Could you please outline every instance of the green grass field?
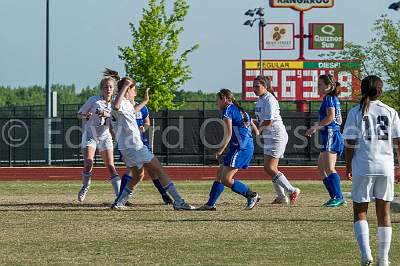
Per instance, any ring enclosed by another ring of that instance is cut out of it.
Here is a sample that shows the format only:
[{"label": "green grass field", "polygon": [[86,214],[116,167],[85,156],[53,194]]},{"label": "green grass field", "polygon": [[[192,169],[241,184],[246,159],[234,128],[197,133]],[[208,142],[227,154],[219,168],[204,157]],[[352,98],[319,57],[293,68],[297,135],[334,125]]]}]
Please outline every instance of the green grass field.
[{"label": "green grass field", "polygon": [[[270,181],[258,182],[248,182],[263,198],[259,205],[252,211],[243,210],[246,200],[227,190],[223,194],[216,212],[183,212],[173,211],[171,206],[161,205],[161,199],[150,181],[140,184],[132,201],[136,206],[123,211],[110,211],[109,206],[113,199],[111,185],[104,181],[94,182],[84,204],[77,203],[75,197],[80,186],[80,182],[0,182],[0,265],[73,265],[77,264],[108,265],[124,264],[135,265],[334,265],[359,265],[359,255],[352,228],[352,204],[338,209],[328,209],[319,207],[327,199],[321,182],[295,182],[302,190],[301,198],[296,206],[273,206],[269,204],[273,197]],[[206,201],[211,181],[176,182],[178,188],[187,201],[198,206]],[[392,265],[400,265],[400,214],[393,214],[393,238],[391,252]],[[372,249],[376,253],[376,220],[373,204],[369,214]],[[349,191],[350,183],[345,182],[344,191]],[[395,192],[400,192],[398,185]]]}]

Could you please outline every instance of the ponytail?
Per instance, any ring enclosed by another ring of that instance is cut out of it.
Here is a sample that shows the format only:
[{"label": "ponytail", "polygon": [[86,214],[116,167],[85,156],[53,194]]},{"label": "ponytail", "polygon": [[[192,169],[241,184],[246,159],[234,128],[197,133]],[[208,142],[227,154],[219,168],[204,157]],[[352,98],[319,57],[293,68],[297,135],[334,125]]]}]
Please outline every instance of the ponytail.
[{"label": "ponytail", "polygon": [[370,102],[375,100],[382,94],[383,88],[383,83],[381,79],[377,76],[373,75],[372,75],[365,77],[361,82],[361,89],[362,97],[360,101],[360,110],[362,111],[362,115],[363,117],[368,113]]},{"label": "ponytail", "polygon": [[228,89],[221,89],[217,94],[220,99],[221,99],[224,97],[228,100],[232,102],[240,111],[242,116],[242,118],[244,125],[248,122],[249,122],[249,118],[247,113],[245,111],[241,106],[239,102],[236,101],[232,92]]},{"label": "ponytail", "polygon": [[276,98],[277,98],[274,91],[272,87],[271,80],[266,76],[257,76],[254,81],[257,81],[266,88],[266,90]]},{"label": "ponytail", "polygon": [[341,91],[341,85],[339,82],[335,81],[334,77],[330,74],[322,74],[324,75],[320,75],[319,78],[320,79],[324,82],[324,84],[331,87],[331,89],[325,94],[327,95],[334,96],[338,97],[340,95]]}]

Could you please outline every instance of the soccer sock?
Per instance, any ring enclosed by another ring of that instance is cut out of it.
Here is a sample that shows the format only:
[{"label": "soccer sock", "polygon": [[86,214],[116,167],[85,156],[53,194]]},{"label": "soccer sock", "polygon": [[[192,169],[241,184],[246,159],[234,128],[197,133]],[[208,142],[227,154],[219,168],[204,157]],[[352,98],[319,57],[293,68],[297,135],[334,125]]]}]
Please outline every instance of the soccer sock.
[{"label": "soccer sock", "polygon": [[215,181],[214,181],[211,189],[209,195],[209,199],[207,203],[205,203],[209,206],[215,206],[217,200],[224,190],[224,186],[221,182]]},{"label": "soccer sock", "polygon": [[82,175],[82,184],[83,186],[88,188],[88,186],[89,188],[91,183],[91,179],[92,173],[91,172],[83,172]]},{"label": "soccer sock", "polygon": [[121,185],[121,180],[119,176],[120,175],[116,175],[112,177],[110,177],[110,179],[111,183],[116,196],[118,197],[119,195],[119,193]]},{"label": "soccer sock", "polygon": [[164,189],[159,180],[160,179],[153,179],[152,181],[154,185],[158,190],[161,195],[163,195],[167,194],[166,190]]},{"label": "soccer sock", "polygon": [[278,198],[282,199],[286,197],[284,188],[277,184],[278,183],[272,182],[273,186],[274,189],[276,193]]},{"label": "soccer sock", "polygon": [[121,206],[126,204],[126,203],[131,196],[133,195],[133,191],[127,187],[125,187],[120,193],[116,200],[116,204]]},{"label": "soccer sock", "polygon": [[341,189],[340,176],[336,173],[331,173],[327,178],[328,181],[331,188],[332,188],[332,192],[334,193],[335,198],[342,199],[343,199],[343,195]]},{"label": "soccer sock", "polygon": [[252,196],[247,192],[253,193],[248,187],[248,186],[240,181],[236,180],[234,180],[234,182],[231,188],[232,191],[243,196],[247,198],[247,197]]},{"label": "soccer sock", "polygon": [[121,179],[120,187],[119,191],[120,191],[118,196],[120,195],[125,188],[128,182],[132,180],[134,178],[128,175],[124,174]]},{"label": "soccer sock", "polygon": [[369,231],[368,222],[365,220],[360,220],[354,223],[354,228],[355,236],[357,240],[359,247],[362,259],[365,260],[372,260],[372,256],[370,247],[369,238]]},{"label": "soccer sock", "polygon": [[295,191],[296,189],[292,186],[283,173],[279,172],[272,178],[272,181],[277,184],[282,187],[287,191],[291,193]]},{"label": "soccer sock", "polygon": [[331,199],[333,199],[335,197],[332,187],[331,187],[327,177],[326,176],[323,180],[323,185],[324,183],[325,187],[327,190]]},{"label": "soccer sock", "polygon": [[174,200],[177,203],[181,203],[183,200],[180,195],[176,189],[176,188],[172,182],[169,182],[164,188],[170,195]]},{"label": "soccer sock", "polygon": [[392,235],[392,227],[378,227],[377,235],[378,239],[378,262],[388,262],[388,256],[390,248]]}]

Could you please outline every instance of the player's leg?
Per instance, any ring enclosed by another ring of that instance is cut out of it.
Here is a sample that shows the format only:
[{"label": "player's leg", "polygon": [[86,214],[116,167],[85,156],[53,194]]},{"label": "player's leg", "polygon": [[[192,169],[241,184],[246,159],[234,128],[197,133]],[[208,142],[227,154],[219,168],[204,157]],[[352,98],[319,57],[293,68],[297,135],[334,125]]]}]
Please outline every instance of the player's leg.
[{"label": "player's leg", "polygon": [[354,223],[353,226],[355,235],[359,248],[361,259],[362,265],[372,265],[373,258],[372,256],[369,239],[369,229],[367,219],[368,202],[359,203],[353,202]]},{"label": "player's leg", "polygon": [[91,178],[92,174],[93,164],[96,148],[95,146],[86,146],[86,147],[82,149],[82,151],[84,159],[84,165],[82,175],[82,186],[78,193],[78,200],[79,202],[83,202],[86,196],[91,184]]},{"label": "player's leg", "polygon": [[272,203],[273,204],[288,204],[289,202],[287,195],[286,197],[285,189],[278,182],[274,182],[273,177],[275,177],[278,172],[278,164],[279,160],[269,155],[264,155],[264,170],[267,175],[270,176],[272,181],[273,187],[276,193],[276,196]]},{"label": "player's leg", "polygon": [[156,157],[153,156],[153,157],[150,161],[145,163],[144,166],[145,168],[151,176],[151,178],[155,178],[159,179],[161,184],[165,190],[174,200],[173,207],[177,210],[192,210],[195,208],[194,207],[186,203],[182,197],[181,197],[176,188],[174,184],[165,172],[162,167],[159,161]]},{"label": "player's leg", "polygon": [[124,208],[130,197],[132,197],[134,188],[136,188],[136,187],[143,178],[144,174],[144,170],[143,167],[139,168],[135,166],[132,167],[128,167],[126,173],[123,175],[131,178],[127,179],[124,180],[128,181],[125,183],[123,189],[121,184],[121,188],[120,193],[111,207],[113,209],[119,209]]},{"label": "player's leg", "polygon": [[149,175],[152,179],[153,184],[157,189],[161,196],[164,203],[164,204],[168,205],[173,203],[173,201],[170,196],[169,196],[167,192],[162,185],[160,181],[156,176],[155,174],[148,172],[152,170],[148,169],[147,170],[147,171]]},{"label": "player's leg", "polygon": [[331,201],[331,200],[335,198],[334,191],[333,187],[331,185],[328,180],[327,176],[328,176],[325,170],[327,167],[328,162],[326,162],[326,159],[322,152],[319,154],[318,163],[318,168],[319,174],[327,191],[328,191],[330,198],[327,202],[322,205],[325,206]]},{"label": "player's leg", "polygon": [[216,180],[214,181],[210,190],[208,202],[196,210],[209,210],[213,211],[216,210],[216,203],[222,193],[223,193],[224,189],[224,185],[221,181],[221,177],[222,171],[223,166],[221,164],[217,171],[217,173]]},{"label": "player's leg", "polygon": [[109,173],[109,179],[112,185],[115,195],[118,196],[120,191],[121,181],[121,180],[116,170],[114,163],[114,158],[113,149],[111,148],[112,149],[108,149],[100,151],[105,166]]},{"label": "player's leg", "polygon": [[334,195],[334,199],[329,202],[326,206],[329,207],[338,207],[346,203],[346,202],[343,195],[341,187],[341,182],[340,177],[336,171],[335,167],[337,158],[337,153],[328,151],[327,152],[323,152],[322,155],[323,156],[326,163],[325,164],[325,171],[328,175],[327,177],[327,181],[332,189],[332,191]]}]

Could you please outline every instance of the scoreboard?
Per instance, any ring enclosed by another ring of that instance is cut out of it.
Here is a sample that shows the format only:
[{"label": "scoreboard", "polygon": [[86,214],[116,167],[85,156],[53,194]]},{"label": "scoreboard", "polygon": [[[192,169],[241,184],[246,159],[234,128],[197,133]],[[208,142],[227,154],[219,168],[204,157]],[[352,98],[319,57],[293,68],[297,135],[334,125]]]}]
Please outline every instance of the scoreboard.
[{"label": "scoreboard", "polygon": [[[358,61],[322,61],[314,60],[298,61],[276,60],[263,61],[263,75],[268,76],[271,80],[273,89],[279,100],[286,100],[290,101],[295,100],[321,100],[322,98],[318,93],[318,77],[323,74],[332,74],[341,85],[341,93],[339,97],[344,100],[354,100],[360,90],[360,82],[357,77],[360,67]],[[253,91],[252,85],[254,80],[260,73],[258,60],[242,60],[242,98],[245,100],[256,100],[257,98]]]}]

